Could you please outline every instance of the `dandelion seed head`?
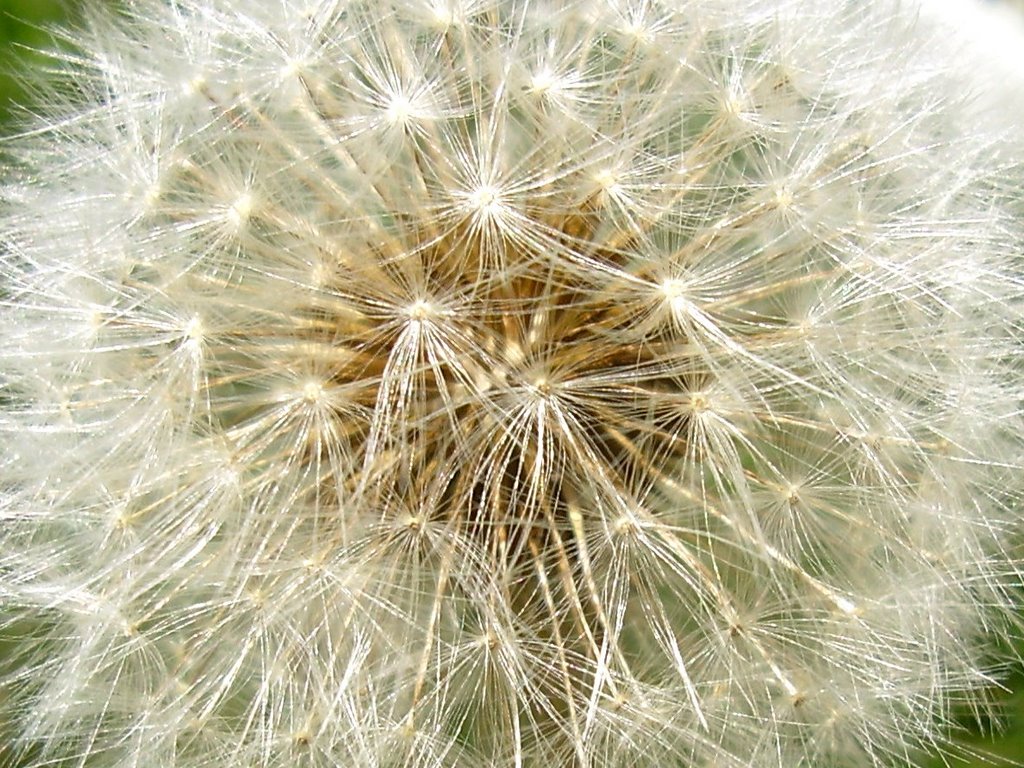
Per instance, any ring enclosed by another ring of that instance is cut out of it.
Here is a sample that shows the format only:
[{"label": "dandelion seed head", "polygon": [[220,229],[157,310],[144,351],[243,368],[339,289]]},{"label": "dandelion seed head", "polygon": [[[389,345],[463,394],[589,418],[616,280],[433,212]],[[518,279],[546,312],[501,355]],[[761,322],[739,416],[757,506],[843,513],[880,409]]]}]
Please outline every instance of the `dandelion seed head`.
[{"label": "dandelion seed head", "polygon": [[96,10],[77,53],[58,55],[73,88],[44,96],[33,130],[5,144],[0,365],[0,628],[0,733],[22,766],[316,766],[659,768],[906,765],[909,752],[942,743],[955,709],[991,679],[982,636],[1011,627],[1020,567],[1011,545],[1021,493],[1020,223],[1014,211],[1019,146],[987,127],[945,63],[928,56],[927,34],[893,2],[858,10],[829,2],[473,0],[456,2],[140,0],[118,15]]}]

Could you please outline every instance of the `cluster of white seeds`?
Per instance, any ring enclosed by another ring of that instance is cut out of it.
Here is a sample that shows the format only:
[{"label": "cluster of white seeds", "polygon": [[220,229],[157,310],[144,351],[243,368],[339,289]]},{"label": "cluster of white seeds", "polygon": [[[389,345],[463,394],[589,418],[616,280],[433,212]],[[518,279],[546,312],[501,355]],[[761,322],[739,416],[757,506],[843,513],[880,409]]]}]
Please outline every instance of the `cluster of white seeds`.
[{"label": "cluster of white seeds", "polygon": [[1022,159],[985,128],[925,35],[891,4],[814,0],[134,0],[117,12],[96,12],[28,133],[4,145],[0,265],[0,765],[40,768],[857,768],[912,765],[917,750],[939,746],[956,705],[992,681],[985,641],[1006,632],[1019,576],[1013,538],[1022,497],[1022,239],[1009,210]]}]

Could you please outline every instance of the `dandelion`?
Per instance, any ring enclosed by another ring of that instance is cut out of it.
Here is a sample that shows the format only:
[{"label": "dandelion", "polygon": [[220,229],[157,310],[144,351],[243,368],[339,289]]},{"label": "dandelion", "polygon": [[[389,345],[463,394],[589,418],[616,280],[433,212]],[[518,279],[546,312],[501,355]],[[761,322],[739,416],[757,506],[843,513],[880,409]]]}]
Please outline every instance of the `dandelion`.
[{"label": "dandelion", "polygon": [[956,704],[983,707],[981,692],[999,671],[986,643],[1011,631],[1019,562],[1011,549],[1021,491],[1021,236],[1008,192],[1022,165],[1011,144],[988,129],[923,29],[886,1],[866,8],[826,2],[677,0],[136,0],[119,12],[93,10],[78,52],[62,55],[64,86],[47,91],[32,129],[5,144],[0,362],[0,754],[7,765],[96,768],[233,766],[708,768],[912,765],[919,750],[943,747]]}]

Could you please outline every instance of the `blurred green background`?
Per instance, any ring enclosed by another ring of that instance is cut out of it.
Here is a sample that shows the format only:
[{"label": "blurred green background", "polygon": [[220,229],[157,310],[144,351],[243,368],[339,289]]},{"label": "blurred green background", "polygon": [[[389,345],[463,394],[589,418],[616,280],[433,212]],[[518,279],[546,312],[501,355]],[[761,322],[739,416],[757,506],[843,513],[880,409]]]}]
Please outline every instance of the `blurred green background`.
[{"label": "blurred green background", "polygon": [[13,105],[24,101],[26,94],[15,72],[42,66],[45,59],[32,50],[49,47],[50,36],[46,31],[46,26],[65,19],[73,13],[70,4],[61,0],[0,0],[0,136],[4,131]]},{"label": "blurred green background", "polygon": [[[18,71],[34,77],[47,65],[48,59],[36,51],[52,47],[52,37],[46,30],[57,23],[65,23],[74,16],[77,3],[72,0],[0,0],[0,136],[10,134],[12,116],[17,114],[19,104],[32,104]],[[970,752],[984,752],[988,756],[969,759],[952,756],[934,757],[928,768],[958,767],[963,768],[1009,768],[1024,765],[1024,670],[1006,681],[1006,690],[994,689],[989,696],[1002,714],[997,727],[1000,732],[994,738],[982,732],[965,711],[963,735],[959,742]],[[1024,9],[1024,0],[1007,0],[1012,3]],[[1024,643],[1017,651],[1024,656]],[[264,0],[251,0],[256,4]]]}]

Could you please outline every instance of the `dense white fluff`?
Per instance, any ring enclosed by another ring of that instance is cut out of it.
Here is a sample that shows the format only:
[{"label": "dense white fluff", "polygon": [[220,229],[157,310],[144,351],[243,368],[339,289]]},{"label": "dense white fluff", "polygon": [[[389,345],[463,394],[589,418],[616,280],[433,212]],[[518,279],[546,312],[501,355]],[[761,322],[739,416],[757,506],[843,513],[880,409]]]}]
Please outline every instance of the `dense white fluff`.
[{"label": "dense white fluff", "polygon": [[175,768],[321,766],[432,768],[857,768],[913,764],[917,750],[943,744],[955,703],[975,702],[1000,665],[989,646],[1008,634],[1020,579],[1014,545],[1021,497],[1022,243],[1013,197],[1024,180],[1019,152],[991,130],[927,33],[894,5],[774,0],[136,0],[117,13],[95,11],[27,134],[5,143],[0,277],[0,764],[22,766]]}]

